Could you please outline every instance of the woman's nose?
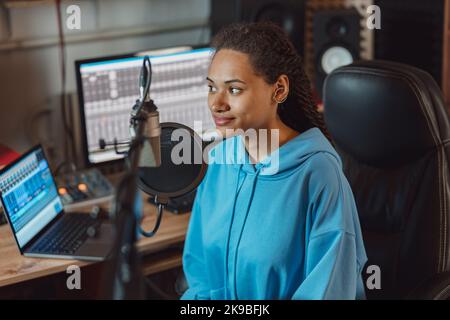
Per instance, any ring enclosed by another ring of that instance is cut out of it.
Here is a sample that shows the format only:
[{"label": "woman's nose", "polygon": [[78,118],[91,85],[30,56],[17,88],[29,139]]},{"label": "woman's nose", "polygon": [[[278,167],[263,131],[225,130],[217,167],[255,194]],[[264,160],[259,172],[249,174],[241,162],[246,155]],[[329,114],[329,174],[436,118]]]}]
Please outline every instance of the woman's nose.
[{"label": "woman's nose", "polygon": [[224,99],[222,95],[217,95],[213,100],[211,106],[211,110],[214,112],[225,112],[231,109],[230,108],[230,107],[226,100]]}]

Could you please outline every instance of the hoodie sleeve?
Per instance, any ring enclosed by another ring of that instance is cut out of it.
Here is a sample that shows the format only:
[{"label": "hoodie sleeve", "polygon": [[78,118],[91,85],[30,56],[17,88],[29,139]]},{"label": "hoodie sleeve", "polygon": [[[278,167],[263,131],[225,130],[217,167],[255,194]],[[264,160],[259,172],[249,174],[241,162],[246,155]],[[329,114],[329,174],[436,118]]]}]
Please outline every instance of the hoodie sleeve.
[{"label": "hoodie sleeve", "polygon": [[200,204],[203,191],[203,184],[200,184],[197,190],[196,197],[194,202],[184,247],[183,256],[183,268],[186,279],[187,280],[188,288],[180,299],[185,300],[199,300],[210,299],[209,294],[210,290],[206,276],[206,265],[204,259],[202,233],[201,209]]},{"label": "hoodie sleeve", "polygon": [[342,231],[333,231],[320,235],[311,239],[308,248],[306,268],[306,277],[294,294],[292,299],[315,299],[336,300],[361,298],[361,294],[359,281],[360,267],[356,259],[355,240],[355,236]]},{"label": "hoodie sleeve", "polygon": [[365,297],[361,274],[362,267],[366,260],[356,207],[351,190],[345,177],[339,170],[332,165],[320,165],[320,161],[318,161],[320,169],[311,174],[309,189],[311,197],[308,213],[308,229],[310,230],[305,250],[304,278],[292,298],[297,299],[361,299]]}]

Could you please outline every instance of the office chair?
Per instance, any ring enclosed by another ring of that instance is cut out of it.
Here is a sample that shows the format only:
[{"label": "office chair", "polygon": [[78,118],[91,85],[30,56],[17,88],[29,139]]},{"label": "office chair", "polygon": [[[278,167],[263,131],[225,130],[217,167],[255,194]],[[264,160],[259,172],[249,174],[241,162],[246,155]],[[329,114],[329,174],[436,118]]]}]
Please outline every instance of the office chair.
[{"label": "office chair", "polygon": [[344,170],[352,188],[359,214],[368,261],[362,275],[366,283],[374,272],[370,265],[379,266],[381,289],[366,287],[367,299],[450,299],[450,173],[449,169],[450,149],[450,132],[449,115],[439,87],[429,74],[412,66],[384,61],[361,61],[337,69],[328,76],[324,85],[324,109],[325,121],[343,162]]}]

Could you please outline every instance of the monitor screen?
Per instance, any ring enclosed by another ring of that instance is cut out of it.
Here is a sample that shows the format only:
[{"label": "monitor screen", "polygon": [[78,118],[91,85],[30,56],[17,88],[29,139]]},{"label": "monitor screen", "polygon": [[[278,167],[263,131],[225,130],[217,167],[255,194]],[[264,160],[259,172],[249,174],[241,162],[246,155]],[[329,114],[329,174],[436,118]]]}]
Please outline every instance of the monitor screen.
[{"label": "monitor screen", "polygon": [[13,164],[3,169],[0,173],[0,191],[3,208],[14,231],[15,236],[20,247],[22,248],[52,220],[61,212],[63,207],[56,188],[48,163],[45,158],[44,152],[41,147],[37,147],[23,156]]},{"label": "monitor screen", "polygon": [[[112,161],[124,157],[115,153],[113,145],[100,150],[99,140],[103,139],[110,144],[114,139],[127,142],[130,138],[129,123],[131,110],[139,96],[139,76],[143,60],[143,54],[148,54],[152,64],[152,80],[150,90],[150,95],[158,109],[160,116],[160,122],[175,122],[183,124],[195,129],[199,135],[214,128],[214,123],[207,106],[208,89],[205,80],[212,52],[211,48],[194,49],[185,47],[175,50],[143,53],[121,57],[104,58],[76,61],[82,127],[84,134],[85,151],[88,165]],[[201,127],[194,125],[194,121],[201,121]]]}]

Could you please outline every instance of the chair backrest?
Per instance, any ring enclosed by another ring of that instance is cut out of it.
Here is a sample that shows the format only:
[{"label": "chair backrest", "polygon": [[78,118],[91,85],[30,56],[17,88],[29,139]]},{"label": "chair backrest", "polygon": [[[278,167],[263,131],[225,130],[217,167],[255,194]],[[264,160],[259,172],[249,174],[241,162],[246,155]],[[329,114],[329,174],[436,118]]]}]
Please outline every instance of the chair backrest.
[{"label": "chair backrest", "polygon": [[366,266],[377,265],[381,271],[381,290],[366,290],[368,298],[402,298],[419,285],[434,275],[450,269],[450,175],[449,170],[450,148],[450,131],[449,116],[440,89],[429,74],[421,70],[407,65],[385,61],[360,61],[337,69],[328,76],[324,85],[324,100],[325,120],[344,165],[344,171],[352,187],[359,214],[366,249],[369,260]]}]

